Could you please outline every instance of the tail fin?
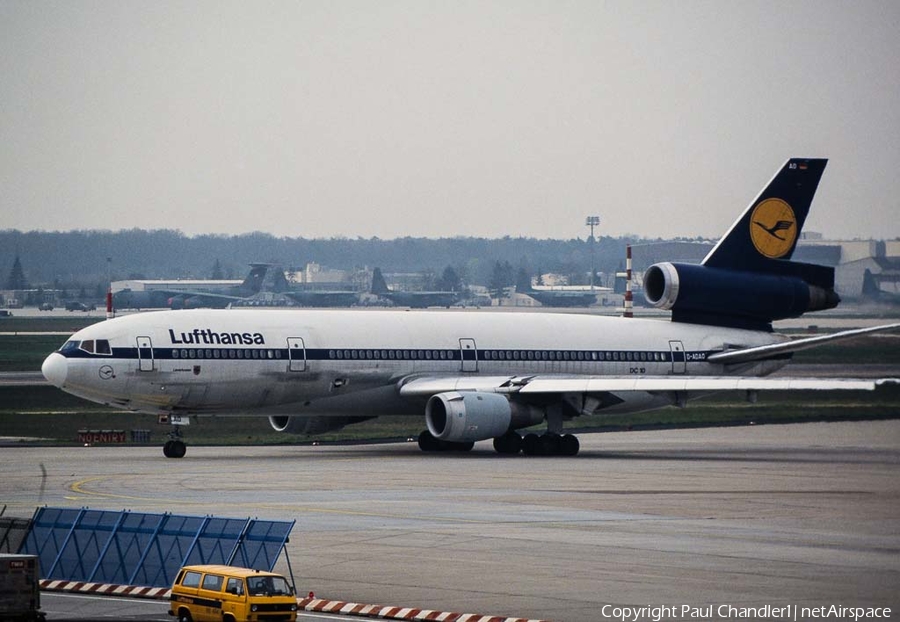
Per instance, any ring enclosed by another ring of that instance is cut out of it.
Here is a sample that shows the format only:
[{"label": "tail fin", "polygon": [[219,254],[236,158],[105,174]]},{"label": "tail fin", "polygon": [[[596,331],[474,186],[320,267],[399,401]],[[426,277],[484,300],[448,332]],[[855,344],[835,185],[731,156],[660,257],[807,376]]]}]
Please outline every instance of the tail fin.
[{"label": "tail fin", "polygon": [[254,263],[250,264],[251,269],[247,276],[241,284],[241,289],[248,291],[254,294],[260,292],[268,270],[271,264],[261,263]]},{"label": "tail fin", "polygon": [[834,268],[790,261],[827,160],[794,158],[788,161],[706,257],[700,265],[663,262],[652,266],[644,273],[644,291],[647,301],[659,308],[672,309],[672,321],[772,331],[772,321],[801,315],[807,312],[833,308],[841,301],[834,289]]},{"label": "tail fin", "polygon": [[375,267],[373,271],[371,293],[377,295],[381,295],[389,292],[389,289],[379,267]]},{"label": "tail fin", "polygon": [[794,251],[816,190],[827,163],[827,159],[791,158],[781,169],[701,263],[708,267],[768,272],[772,260],[789,259]]}]

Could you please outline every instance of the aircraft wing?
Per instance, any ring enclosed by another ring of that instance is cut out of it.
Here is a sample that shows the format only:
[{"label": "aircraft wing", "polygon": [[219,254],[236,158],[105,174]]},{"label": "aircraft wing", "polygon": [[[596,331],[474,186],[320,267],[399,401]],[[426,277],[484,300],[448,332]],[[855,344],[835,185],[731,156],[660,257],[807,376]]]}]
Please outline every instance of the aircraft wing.
[{"label": "aircraft wing", "polygon": [[730,350],[710,355],[706,358],[707,362],[727,364],[749,362],[771,358],[781,355],[813,348],[831,342],[837,342],[863,335],[900,329],[900,323],[844,331],[832,334],[799,339],[780,343],[742,349]]},{"label": "aircraft wing", "polygon": [[483,376],[418,377],[405,381],[400,388],[400,395],[406,397],[423,397],[445,392],[466,392],[470,391],[511,394],[592,393],[641,391],[646,392],[716,391],[735,390],[759,391],[764,390],[873,390],[882,385],[900,382],[896,379],[844,379],[787,377],[779,378],[731,376],[597,376],[563,377],[537,375],[533,376],[509,376],[501,377]]}]

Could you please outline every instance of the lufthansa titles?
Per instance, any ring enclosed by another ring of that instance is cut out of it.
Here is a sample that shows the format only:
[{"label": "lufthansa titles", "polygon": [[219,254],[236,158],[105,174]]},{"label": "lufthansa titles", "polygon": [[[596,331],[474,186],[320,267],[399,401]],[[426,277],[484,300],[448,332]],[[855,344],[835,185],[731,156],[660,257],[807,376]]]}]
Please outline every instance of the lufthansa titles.
[{"label": "lufthansa titles", "polygon": [[188,332],[183,331],[176,333],[174,329],[169,329],[169,335],[172,344],[177,345],[187,344],[196,345],[264,345],[265,340],[262,334],[257,332],[217,332],[210,329],[202,329],[196,328]]}]

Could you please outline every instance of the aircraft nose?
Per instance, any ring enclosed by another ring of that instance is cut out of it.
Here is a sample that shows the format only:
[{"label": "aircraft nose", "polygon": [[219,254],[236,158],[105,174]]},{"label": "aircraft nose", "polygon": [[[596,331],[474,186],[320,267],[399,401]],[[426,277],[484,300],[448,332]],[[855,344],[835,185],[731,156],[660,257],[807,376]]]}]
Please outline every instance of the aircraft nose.
[{"label": "aircraft nose", "polygon": [[65,383],[67,375],[67,361],[65,357],[55,351],[46,358],[42,365],[41,371],[45,378],[52,384],[61,388]]}]

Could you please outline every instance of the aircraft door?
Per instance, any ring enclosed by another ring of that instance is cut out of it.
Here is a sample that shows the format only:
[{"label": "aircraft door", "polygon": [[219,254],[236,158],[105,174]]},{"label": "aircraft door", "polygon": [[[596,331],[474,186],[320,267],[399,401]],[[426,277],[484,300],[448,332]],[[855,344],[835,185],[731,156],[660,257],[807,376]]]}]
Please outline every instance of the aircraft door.
[{"label": "aircraft door", "polygon": [[304,341],[300,338],[293,337],[287,338],[289,362],[289,371],[294,372],[301,372],[306,371],[306,357]]},{"label": "aircraft door", "polygon": [[154,371],[154,357],[151,338],[148,336],[139,336],[137,339],[137,345],[139,364],[139,371],[144,372],[149,372]]},{"label": "aircraft door", "polygon": [[477,372],[477,352],[475,342],[475,340],[470,338],[461,338],[459,341],[460,345],[461,361],[461,372]]},{"label": "aircraft door", "polygon": [[681,341],[669,341],[670,348],[672,359],[672,374],[686,374],[686,356],[683,344]]}]

